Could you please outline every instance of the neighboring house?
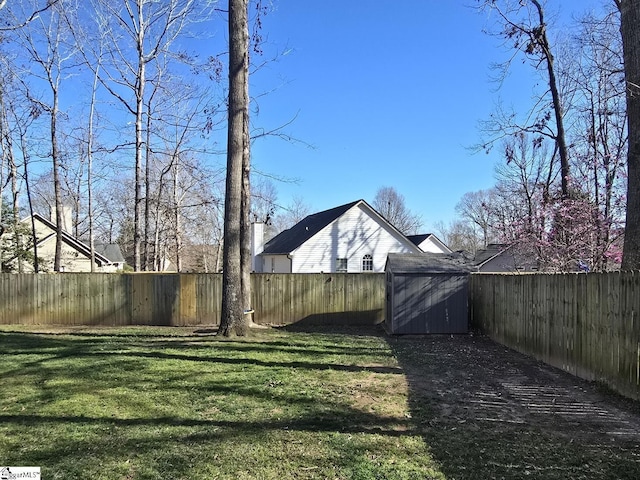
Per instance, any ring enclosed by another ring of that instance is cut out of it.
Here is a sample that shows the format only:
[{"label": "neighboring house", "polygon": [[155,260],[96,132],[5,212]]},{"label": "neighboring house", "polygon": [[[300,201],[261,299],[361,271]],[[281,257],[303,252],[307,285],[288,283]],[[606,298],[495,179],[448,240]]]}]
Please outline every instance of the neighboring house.
[{"label": "neighboring house", "polygon": [[[282,232],[262,246],[261,239],[262,224],[254,224],[254,236],[252,246],[254,271],[259,272],[288,273],[383,272],[388,253],[424,253],[421,249],[386,220],[362,199],[350,203],[310,215],[289,229]],[[449,252],[445,245],[444,251]]]},{"label": "neighboring house", "polygon": [[[94,251],[98,253],[106,258],[110,261],[112,266],[115,267],[115,270],[123,270],[125,265],[126,261],[118,244],[112,244],[94,243]],[[87,248],[91,248],[88,245]]]},{"label": "neighboring house", "polygon": [[[62,237],[61,272],[91,272],[91,254],[89,245],[75,238],[63,229]],[[53,271],[56,241],[56,224],[38,214],[34,214],[33,219],[35,227],[37,242],[37,253],[42,271]],[[124,267],[125,260],[117,244],[94,244],[95,272],[112,272],[121,271]],[[33,272],[33,265],[27,262],[23,266],[25,272]],[[27,217],[21,221],[31,227],[31,217]],[[10,259],[7,263],[11,263]]]},{"label": "neighboring house", "polygon": [[433,234],[421,234],[417,235],[410,235],[406,237],[420,248],[423,252],[428,253],[452,253],[452,251],[440,240]]},{"label": "neighboring house", "polygon": [[473,261],[477,271],[482,272],[494,272],[498,273],[505,272],[532,272],[538,270],[536,262],[529,257],[519,253],[512,246],[505,244],[489,244],[485,249],[477,251]]}]

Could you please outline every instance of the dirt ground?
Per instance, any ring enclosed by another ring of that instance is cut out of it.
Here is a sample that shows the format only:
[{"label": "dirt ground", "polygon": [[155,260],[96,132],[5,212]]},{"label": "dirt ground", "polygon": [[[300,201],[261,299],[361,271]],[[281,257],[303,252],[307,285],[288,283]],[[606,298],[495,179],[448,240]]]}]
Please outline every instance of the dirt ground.
[{"label": "dirt ground", "polygon": [[388,340],[407,376],[410,392],[409,400],[411,413],[432,453],[449,479],[470,478],[614,479],[640,479],[640,403],[623,398],[594,383],[587,382],[507,348],[481,336],[415,336],[411,337],[389,337]]}]

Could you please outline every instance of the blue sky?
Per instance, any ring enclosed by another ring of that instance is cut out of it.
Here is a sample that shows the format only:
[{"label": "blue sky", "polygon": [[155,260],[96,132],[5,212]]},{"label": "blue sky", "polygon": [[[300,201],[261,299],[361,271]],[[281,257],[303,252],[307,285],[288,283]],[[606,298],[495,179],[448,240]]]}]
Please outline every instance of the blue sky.
[{"label": "blue sky", "polygon": [[[492,187],[498,154],[473,153],[469,148],[480,141],[479,122],[487,118],[498,101],[524,109],[532,98],[535,79],[526,65],[513,72],[500,92],[491,81],[490,65],[508,57],[497,41],[481,31],[491,25],[491,19],[467,6],[474,0],[376,0],[362,1],[324,0],[320,3],[303,0],[273,0],[273,8],[262,22],[266,43],[264,61],[275,51],[286,52],[274,62],[269,62],[251,77],[251,90],[260,112],[251,120],[254,128],[270,129],[296,119],[282,131],[305,143],[291,143],[273,138],[256,140],[252,152],[254,167],[271,175],[297,179],[296,183],[276,182],[279,204],[286,205],[297,195],[316,212],[361,198],[371,203],[378,188],[389,185],[404,195],[407,207],[422,216],[425,232],[434,231],[436,221],[448,222],[455,217],[455,206],[464,193]],[[560,12],[565,19],[589,6],[607,1],[548,0],[549,13]]]}]

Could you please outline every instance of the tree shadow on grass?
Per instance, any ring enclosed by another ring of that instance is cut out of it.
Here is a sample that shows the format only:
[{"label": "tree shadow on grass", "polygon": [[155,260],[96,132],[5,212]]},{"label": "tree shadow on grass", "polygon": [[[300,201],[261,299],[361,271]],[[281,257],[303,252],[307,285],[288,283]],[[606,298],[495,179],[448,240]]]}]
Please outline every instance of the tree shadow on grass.
[{"label": "tree shadow on grass", "polygon": [[[427,448],[422,451],[434,456],[447,479],[522,478],[559,479],[571,478],[606,479],[640,478],[640,422],[636,403],[613,403],[592,385],[479,337],[463,336],[385,337],[400,366],[390,365],[388,355],[375,365],[381,338],[364,341],[369,347],[353,347],[353,363],[349,362],[349,342],[339,338],[344,333],[320,328],[306,331],[312,355],[305,360],[302,341],[287,342],[275,336],[273,341],[194,344],[188,339],[143,342],[137,337],[113,339],[110,335],[72,338],[17,333],[0,337],[5,358],[3,375],[5,395],[25,376],[30,376],[41,393],[26,412],[15,408],[0,412],[0,430],[5,436],[0,451],[5,462],[56,465],[69,473],[65,478],[83,478],[80,470],[74,475],[74,464],[94,473],[103,464],[119,464],[124,470],[113,478],[161,478],[160,466],[170,465],[176,477],[187,477],[196,465],[220,461],[211,453],[239,443],[250,449],[258,436],[278,437],[278,448],[287,444],[288,433],[342,435],[324,461],[330,469],[333,454],[343,462],[371,462],[361,457],[367,453],[340,456],[349,436],[379,436],[401,440],[419,434]],[[323,376],[332,371],[362,379],[378,375],[390,380],[405,375],[409,386],[410,420],[367,411],[352,405],[350,389],[324,394]],[[115,410],[95,411],[90,414],[40,412],[38,408],[54,400],[66,402],[76,395],[97,399],[92,388],[113,394],[104,405],[130,401]],[[170,405],[171,396],[184,397],[199,407],[174,415],[162,402],[165,396]],[[153,465],[159,472],[137,475],[127,471],[123,459],[133,457],[130,465]],[[151,405],[122,393],[119,382],[125,382],[127,391],[152,391],[141,398]],[[231,409],[221,414],[215,408],[205,413],[210,397]],[[380,329],[361,329],[359,336],[381,337]],[[25,445],[6,437],[7,432],[25,435]],[[309,478],[329,476],[329,470],[310,470]],[[265,414],[250,417],[241,408],[252,408]],[[293,385],[301,377],[316,385]],[[271,359],[280,348],[286,356]],[[58,439],[50,436],[61,430]]]},{"label": "tree shadow on grass", "polygon": [[422,337],[389,337],[388,341],[407,377],[409,388],[409,404],[414,422],[447,478],[464,479],[500,478],[505,479],[535,478],[544,479],[640,479],[640,418],[634,410],[611,404],[588,383],[499,345],[484,337],[462,336],[426,336]]},{"label": "tree shadow on grass", "polygon": [[[298,339],[285,341],[274,335],[262,335],[258,340],[250,336],[235,340],[202,335],[197,329],[194,334],[166,335],[158,334],[155,326],[153,332],[147,335],[137,332],[131,335],[112,333],[107,330],[93,333],[68,331],[64,333],[18,332],[0,332],[0,346],[3,354],[13,354],[34,353],[49,354],[53,348],[58,351],[58,356],[71,355],[100,352],[109,346],[117,345],[121,342],[128,348],[141,347],[147,350],[179,350],[185,352],[196,349],[204,349],[221,352],[230,351],[234,353],[243,352],[267,353],[274,352],[300,353],[306,356],[315,354],[322,355],[364,355],[375,356],[388,355],[388,349],[378,344],[359,347],[355,347],[351,344],[342,345],[337,341],[344,335],[355,335],[353,327],[344,327],[328,332],[319,327],[305,332],[315,336],[322,336],[325,341],[319,346],[309,346],[309,337],[303,336]],[[375,327],[365,328],[358,331],[359,336],[379,335],[383,330]],[[280,331],[290,331],[285,328],[273,328],[277,336]]]},{"label": "tree shadow on grass", "polygon": [[[108,465],[118,459],[117,463],[129,462],[155,469],[163,463],[171,463],[172,478],[191,478],[191,470],[199,463],[215,464],[218,460],[216,450],[224,452],[228,445],[244,445],[249,448],[258,446],[257,437],[274,437],[273,445],[282,448],[287,442],[287,437],[296,442],[296,433],[311,433],[318,442],[323,438],[317,434],[373,435],[394,438],[406,435],[405,427],[395,419],[382,419],[376,415],[369,415],[344,407],[334,407],[325,412],[311,411],[306,415],[295,418],[254,421],[206,420],[189,418],[165,417],[123,419],[78,416],[14,415],[0,415],[0,422],[9,433],[9,437],[21,437],[30,445],[16,443],[15,447],[2,452],[4,463],[11,465],[37,465],[43,467],[43,477],[64,474],[64,478],[97,478],[90,474],[102,473],[101,478],[121,478],[106,476],[96,464]],[[276,450],[264,458],[265,463],[278,461],[279,454]],[[325,461],[338,462],[345,452],[334,452]],[[46,431],[64,432],[52,441]],[[81,476],[74,476],[70,470],[79,466],[83,471]],[[236,464],[234,468],[240,468],[244,459]],[[155,475],[149,478],[167,478]]]},{"label": "tree shadow on grass", "polygon": [[[100,474],[100,478],[162,478],[165,469],[177,478],[188,478],[195,469],[225,469],[224,452],[239,446],[239,450],[261,448],[266,451],[254,458],[252,468],[259,469],[261,461],[287,464],[289,454],[277,451],[311,438],[323,449],[320,467],[312,462],[316,446],[300,447],[296,461],[311,473],[306,478],[330,478],[337,465],[345,471],[372,465],[369,454],[384,455],[362,439],[371,436],[373,446],[383,438],[390,442],[413,434],[410,421],[404,417],[386,416],[351,406],[349,391],[322,392],[335,387],[319,377],[306,377],[317,385],[293,384],[302,375],[312,371],[364,374],[359,379],[375,375],[398,377],[398,367],[369,367],[355,363],[334,365],[328,361],[269,361],[268,356],[253,360],[244,358],[244,350],[236,358],[167,352],[150,343],[149,351],[132,350],[125,340],[113,351],[99,351],[113,348],[112,343],[102,344],[98,338],[90,342],[71,339],[15,335],[11,350],[12,378],[30,377],[30,386],[37,386],[41,394],[23,410],[18,407],[0,412],[0,455],[6,463],[41,465],[46,476],[61,475],[71,479]],[[170,403],[173,395],[191,400],[197,405],[172,416],[171,409],[152,402],[164,394]],[[46,408],[51,401],[67,403],[77,397],[86,403],[71,408],[68,414]],[[288,378],[292,385],[266,384],[265,380],[288,371],[303,372]],[[75,414],[93,400],[105,403],[104,412],[99,406],[90,414]],[[227,379],[221,366],[233,367],[233,372],[250,372]],[[185,372],[175,360],[203,366]],[[353,438],[360,439],[360,447],[352,448]],[[261,437],[270,437],[265,445],[256,440]],[[232,474],[223,472],[220,478],[233,478]],[[251,408],[266,412],[261,418]],[[127,390],[136,392],[133,399],[128,398]],[[117,384],[125,378],[125,391]],[[236,467],[242,469],[248,454]],[[212,401],[215,408],[207,412],[206,408]],[[146,473],[137,474],[135,468],[145,469]],[[30,352],[40,358],[35,361],[29,356]],[[157,370],[168,372],[152,377]],[[145,400],[153,400],[145,409]],[[57,386],[47,386],[52,379]],[[114,470],[104,474],[105,467]]]},{"label": "tree shadow on grass", "polygon": [[[241,367],[243,365],[321,370],[332,370],[352,372],[362,371],[379,373],[402,374],[401,369],[391,366],[366,366],[355,364],[345,364],[323,361],[316,362],[296,361],[269,361],[237,355],[238,352],[267,353],[271,352],[299,353],[305,357],[317,355],[322,361],[321,356],[340,355],[356,356],[361,355],[373,356],[381,354],[380,349],[339,347],[333,344],[326,347],[313,347],[305,348],[302,343],[294,347],[284,342],[259,342],[253,343],[249,340],[241,342],[213,342],[202,345],[195,345],[191,342],[139,343],[135,340],[119,344],[106,341],[113,335],[102,337],[95,335],[93,339],[85,338],[81,340],[20,333],[4,334],[0,336],[3,346],[3,355],[43,355],[33,365],[54,359],[72,358],[104,358],[116,355],[123,358],[142,358],[228,364]],[[200,351],[189,355],[189,350],[197,347]],[[229,354],[229,356],[215,355],[216,352]]]}]

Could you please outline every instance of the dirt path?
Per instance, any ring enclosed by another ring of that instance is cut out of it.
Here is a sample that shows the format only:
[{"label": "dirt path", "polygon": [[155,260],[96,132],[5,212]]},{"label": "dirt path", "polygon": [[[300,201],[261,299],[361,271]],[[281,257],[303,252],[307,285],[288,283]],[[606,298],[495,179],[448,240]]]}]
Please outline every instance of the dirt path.
[{"label": "dirt path", "polygon": [[396,337],[388,340],[407,375],[410,391],[410,406],[413,418],[448,479],[529,478],[554,479],[640,479],[640,404],[612,394],[591,383],[587,382],[495,343],[486,337],[456,336]]}]

